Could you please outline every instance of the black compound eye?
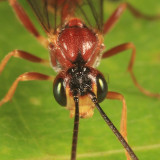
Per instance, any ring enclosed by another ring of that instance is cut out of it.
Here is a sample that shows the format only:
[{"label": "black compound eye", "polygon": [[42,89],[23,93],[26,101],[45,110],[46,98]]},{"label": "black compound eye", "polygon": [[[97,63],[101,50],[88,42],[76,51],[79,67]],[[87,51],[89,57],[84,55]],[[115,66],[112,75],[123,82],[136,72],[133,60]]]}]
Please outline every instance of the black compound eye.
[{"label": "black compound eye", "polygon": [[54,83],[53,89],[53,93],[56,100],[61,106],[66,106],[67,102],[66,97],[66,93],[64,85],[64,80],[62,78],[58,78]]},{"label": "black compound eye", "polygon": [[98,103],[102,102],[106,97],[108,90],[108,86],[106,81],[102,75],[100,74],[98,74],[96,78],[97,88],[97,97]]}]

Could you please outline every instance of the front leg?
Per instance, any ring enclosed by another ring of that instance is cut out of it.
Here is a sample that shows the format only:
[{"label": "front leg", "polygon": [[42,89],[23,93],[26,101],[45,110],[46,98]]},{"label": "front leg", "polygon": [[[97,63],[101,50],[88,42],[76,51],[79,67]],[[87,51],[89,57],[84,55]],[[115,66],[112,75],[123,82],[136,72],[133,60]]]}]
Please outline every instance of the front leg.
[{"label": "front leg", "polygon": [[[127,137],[127,107],[125,99],[123,95],[119,93],[115,92],[113,92],[109,91],[107,94],[106,98],[109,99],[114,100],[118,100],[122,101],[123,106],[122,109],[121,123],[120,128],[120,132],[126,141],[128,142]],[[130,160],[130,157],[127,151],[126,154],[127,160]]]},{"label": "front leg", "polygon": [[134,84],[142,93],[146,95],[151,97],[160,98],[160,94],[156,93],[153,93],[143,88],[138,82],[133,72],[133,66],[135,59],[136,54],[136,50],[135,46],[131,43],[124,43],[126,44],[122,44],[111,49],[107,51],[103,54],[102,58],[107,58],[113,56],[122,52],[126,50],[131,49],[132,51],[132,53],[130,61],[128,66],[128,70],[130,74]]},{"label": "front leg", "polygon": [[21,81],[25,81],[38,80],[54,80],[54,77],[45,75],[40,73],[34,72],[27,72],[21,75],[15,80],[5,96],[0,102],[0,106],[1,106],[5,103],[12,99],[13,96],[17,87],[19,82]]}]

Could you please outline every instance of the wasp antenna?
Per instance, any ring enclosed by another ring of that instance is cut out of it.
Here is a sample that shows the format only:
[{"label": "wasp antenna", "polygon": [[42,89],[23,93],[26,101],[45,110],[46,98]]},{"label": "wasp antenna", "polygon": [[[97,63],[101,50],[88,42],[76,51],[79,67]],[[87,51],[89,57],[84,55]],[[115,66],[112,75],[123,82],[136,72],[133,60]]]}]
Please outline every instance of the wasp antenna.
[{"label": "wasp antenna", "polygon": [[77,146],[78,136],[79,122],[79,98],[76,96],[74,96],[75,107],[75,111],[74,126],[73,132],[72,145],[71,160],[76,160],[76,152]]},{"label": "wasp antenna", "polygon": [[97,101],[97,99],[94,93],[90,90],[88,92],[93,102],[103,118],[108,125],[116,136],[117,136],[118,139],[124,147],[129,154],[132,159],[133,160],[138,160],[138,158],[135,154],[134,152],[126,141],[114,125],[102,109]]}]

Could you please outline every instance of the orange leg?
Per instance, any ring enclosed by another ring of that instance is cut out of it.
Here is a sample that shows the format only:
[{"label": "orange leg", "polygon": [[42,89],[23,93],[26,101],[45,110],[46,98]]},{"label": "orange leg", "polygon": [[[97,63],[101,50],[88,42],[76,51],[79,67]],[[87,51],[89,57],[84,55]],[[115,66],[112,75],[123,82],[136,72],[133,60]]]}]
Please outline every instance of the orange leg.
[{"label": "orange leg", "polygon": [[[122,110],[121,123],[120,128],[120,132],[126,141],[127,141],[127,109],[126,102],[123,95],[119,93],[115,92],[113,92],[109,91],[107,94],[106,98],[109,99],[118,100],[122,101],[123,105]],[[128,153],[126,151],[126,154],[127,160],[130,160],[130,157]]]},{"label": "orange leg", "polygon": [[27,14],[21,6],[17,1],[18,0],[9,0],[9,3],[13,9],[15,13],[20,21],[29,32],[36,37],[36,38],[41,44],[47,48],[48,44],[48,40],[40,35],[39,33],[29,18]]},{"label": "orange leg", "polygon": [[18,77],[14,82],[5,96],[0,102],[0,106],[1,106],[5,103],[12,99],[13,96],[17,87],[17,86],[20,81],[24,81],[39,80],[54,80],[54,77],[48,76],[40,73],[32,72],[27,72],[23,74]]},{"label": "orange leg", "polygon": [[15,57],[20,58],[33,62],[37,63],[41,63],[41,64],[49,66],[49,61],[47,60],[42,59],[38,57],[24,51],[19,50],[15,50],[7,54],[1,62],[0,65],[0,75],[3,70],[5,66],[9,60],[12,56]]},{"label": "orange leg", "polygon": [[145,19],[148,20],[160,20],[160,15],[157,15],[153,16],[144,14],[139,11],[132,6],[131,4],[127,3],[123,3],[118,6],[118,7],[110,17],[105,23],[104,25],[103,32],[105,34],[109,32],[114,26],[116,23],[120,18],[124,11],[127,9],[131,12],[134,17],[139,18]]},{"label": "orange leg", "polygon": [[152,93],[149,91],[143,88],[138,82],[133,72],[133,66],[135,59],[136,54],[136,50],[135,46],[131,43],[124,43],[126,44],[122,44],[111,49],[107,51],[103,54],[102,58],[107,58],[117,54],[121,52],[126,50],[131,49],[132,51],[131,59],[129,63],[128,70],[130,74],[134,84],[140,91],[146,95],[151,97],[160,98],[160,94],[156,93]]}]

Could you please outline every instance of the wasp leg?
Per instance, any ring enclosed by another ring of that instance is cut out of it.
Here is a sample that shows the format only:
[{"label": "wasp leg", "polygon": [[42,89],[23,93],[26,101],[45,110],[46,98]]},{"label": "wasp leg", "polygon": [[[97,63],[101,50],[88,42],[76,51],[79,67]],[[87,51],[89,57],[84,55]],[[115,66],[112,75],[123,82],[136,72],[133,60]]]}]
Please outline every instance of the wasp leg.
[{"label": "wasp leg", "polygon": [[138,82],[133,72],[133,66],[135,59],[136,53],[136,49],[134,45],[135,44],[129,43],[124,43],[126,44],[122,44],[111,49],[107,51],[103,54],[102,58],[107,58],[115,55],[123,51],[130,49],[132,50],[132,53],[130,61],[128,66],[128,70],[130,74],[134,84],[140,91],[146,95],[151,97],[160,98],[160,94],[156,93],[152,93],[149,91],[143,88]]},{"label": "wasp leg", "polygon": [[33,62],[37,63],[41,63],[41,64],[49,66],[49,61],[44,59],[42,59],[27,52],[19,50],[15,50],[7,54],[1,62],[0,65],[0,75],[3,70],[5,66],[9,60],[12,56],[15,57],[20,58]]},{"label": "wasp leg", "polygon": [[13,96],[17,87],[17,86],[20,81],[24,81],[39,80],[54,80],[54,77],[48,76],[40,73],[32,72],[27,72],[21,75],[15,80],[5,96],[0,102],[0,106],[1,106],[5,103],[12,99]]},{"label": "wasp leg", "polygon": [[[120,132],[126,141],[128,141],[127,138],[127,107],[125,99],[123,95],[119,93],[115,92],[113,92],[109,91],[107,94],[106,98],[109,99],[118,100],[122,101],[123,105],[122,110],[121,123],[120,128]],[[125,152],[127,159],[128,160],[130,160],[130,156],[129,156],[128,152]]]},{"label": "wasp leg", "polygon": [[48,44],[48,40],[39,34],[39,33],[29,18],[26,12],[25,11],[17,1],[18,0],[9,0],[9,3],[13,9],[15,13],[20,21],[29,32],[36,37],[36,38],[43,46],[47,48]]},{"label": "wasp leg", "polygon": [[128,9],[134,17],[139,18],[140,18],[152,21],[155,20],[160,20],[160,15],[155,15],[155,16],[144,14],[139,11],[130,4],[128,3],[123,3],[118,6],[118,7],[113,13],[110,17],[105,23],[104,25],[103,32],[105,34],[107,33],[113,28],[117,21],[118,21],[125,10]]}]

